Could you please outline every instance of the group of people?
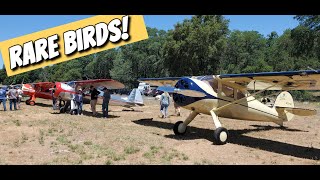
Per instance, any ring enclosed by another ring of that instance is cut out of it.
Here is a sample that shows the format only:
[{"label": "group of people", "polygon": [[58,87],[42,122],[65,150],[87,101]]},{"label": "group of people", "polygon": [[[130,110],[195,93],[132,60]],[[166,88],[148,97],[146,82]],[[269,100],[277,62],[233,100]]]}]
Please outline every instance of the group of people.
[{"label": "group of people", "polygon": [[[73,97],[74,104],[76,105],[76,113],[79,115],[83,115],[83,106],[85,93],[84,95],[85,89],[84,90],[80,88],[76,94]],[[93,116],[96,116],[97,114],[96,107],[98,99],[100,93],[94,86],[90,86],[90,91],[91,97],[90,104]],[[103,102],[102,104],[103,118],[108,118],[108,108],[111,95],[108,89],[105,87],[103,90],[104,94],[103,95]],[[55,91],[53,87],[52,93],[53,107],[54,111],[55,110],[57,106],[57,100],[53,95]]]},{"label": "group of people", "polygon": [[[160,111],[162,115],[162,118],[167,118],[168,116],[168,108],[170,104],[170,96],[168,92],[165,92],[161,94],[160,101]],[[174,102],[175,114],[178,116],[182,115],[180,113],[180,106],[179,106],[175,103]]]},{"label": "group of people", "polygon": [[0,104],[3,104],[3,108],[5,112],[6,110],[6,103],[7,99],[9,99],[10,109],[10,111],[20,109],[20,104],[22,97],[23,92],[22,91],[18,86],[14,87],[13,86],[9,86],[9,88],[8,92],[6,87],[2,87],[0,90]]}]

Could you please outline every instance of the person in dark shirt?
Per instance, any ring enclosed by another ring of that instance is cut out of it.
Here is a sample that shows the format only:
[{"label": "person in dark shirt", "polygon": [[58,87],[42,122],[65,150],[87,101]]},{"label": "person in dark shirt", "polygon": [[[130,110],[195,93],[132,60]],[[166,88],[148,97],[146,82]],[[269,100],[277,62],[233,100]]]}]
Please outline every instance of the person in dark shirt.
[{"label": "person in dark shirt", "polygon": [[98,96],[100,93],[96,88],[93,87],[95,86],[90,86],[91,100],[90,102],[91,108],[93,115],[94,115],[98,114],[96,112],[96,107]]},{"label": "person in dark shirt", "polygon": [[111,96],[109,91],[106,87],[105,89],[104,87],[103,92],[104,90],[103,99],[102,109],[103,113],[103,118],[108,118],[108,107]]}]

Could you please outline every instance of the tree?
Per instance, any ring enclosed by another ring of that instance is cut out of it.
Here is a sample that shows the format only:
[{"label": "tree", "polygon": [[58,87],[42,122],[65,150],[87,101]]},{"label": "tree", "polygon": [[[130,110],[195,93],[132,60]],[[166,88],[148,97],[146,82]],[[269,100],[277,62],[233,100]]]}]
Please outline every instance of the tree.
[{"label": "tree", "polygon": [[223,53],[224,53],[226,46],[226,40],[228,32],[228,20],[224,19],[224,17],[219,15],[198,15],[189,20],[183,20],[185,22],[176,24],[174,30],[169,31],[168,36],[164,45],[164,65],[168,70],[171,76],[197,75],[210,74],[216,73]]},{"label": "tree", "polygon": [[232,32],[228,38],[226,50],[221,61],[220,68],[220,73],[242,73],[257,72],[261,72],[272,71],[272,67],[267,64],[265,54],[267,46],[266,43],[266,39],[260,34],[256,31],[239,31],[237,30]]},{"label": "tree", "polygon": [[298,15],[293,18],[297,19],[299,21],[300,25],[305,26],[312,30],[319,31],[320,29],[320,15]]}]

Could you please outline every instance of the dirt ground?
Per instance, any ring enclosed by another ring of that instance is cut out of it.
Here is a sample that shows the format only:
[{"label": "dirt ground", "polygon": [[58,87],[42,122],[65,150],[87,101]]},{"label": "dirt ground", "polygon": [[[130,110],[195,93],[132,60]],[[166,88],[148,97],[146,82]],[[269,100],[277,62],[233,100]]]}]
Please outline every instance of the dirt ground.
[{"label": "dirt ground", "polygon": [[[320,112],[319,103],[296,103],[298,107],[313,108],[318,110],[317,116],[305,117],[297,117],[293,120],[284,124],[286,128],[281,128],[277,125],[272,123],[262,123],[221,118],[222,125],[230,131],[230,142],[225,145],[213,145],[213,134],[214,126],[211,117],[206,115],[199,115],[191,123],[187,133],[181,137],[174,136],[172,128],[175,122],[185,119],[190,114],[188,110],[182,109],[182,117],[173,116],[174,110],[173,106],[169,107],[170,118],[164,119],[159,118],[159,102],[148,96],[145,100],[146,106],[135,108],[136,112],[124,111],[122,107],[110,106],[109,119],[101,119],[101,111],[98,118],[91,116],[89,105],[84,105],[85,115],[79,116],[64,114],[58,114],[52,110],[50,100],[37,99],[37,106],[28,106],[23,103],[21,109],[17,111],[4,111],[1,104],[0,109],[0,164],[127,164],[252,164],[256,165],[269,164],[303,164],[320,165]],[[96,108],[101,109],[101,105]]]}]

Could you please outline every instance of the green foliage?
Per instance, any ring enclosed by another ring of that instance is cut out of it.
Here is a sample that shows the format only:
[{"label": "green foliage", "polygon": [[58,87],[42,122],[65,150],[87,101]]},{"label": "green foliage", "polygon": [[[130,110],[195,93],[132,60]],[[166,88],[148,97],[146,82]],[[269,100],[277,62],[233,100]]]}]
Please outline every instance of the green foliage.
[{"label": "green foliage", "polygon": [[[153,28],[147,28],[149,39],[123,46],[113,49],[82,57],[66,62],[50,66],[7,78],[5,69],[0,69],[0,84],[15,84],[45,81],[66,81],[87,79],[110,78],[118,80],[123,83],[129,88],[137,87],[138,83],[136,79],[146,77],[159,77],[214,74],[281,71],[309,69],[307,68],[319,69],[320,65],[320,15],[300,15],[295,17],[300,23],[297,27],[285,30],[280,37],[276,32],[272,32],[266,37],[255,31],[240,31],[238,30],[230,31],[228,27],[229,21],[220,15],[197,15],[176,24],[173,30],[166,31]],[[312,100],[313,96],[305,91],[293,91],[293,96],[301,100]]]},{"label": "green foliage", "polygon": [[227,35],[229,31],[228,28],[228,21],[223,16],[213,15],[199,15],[197,16],[193,16],[191,20],[183,20],[185,22],[176,24],[174,30],[168,31],[168,36],[164,45],[164,65],[168,70],[171,76],[198,75],[209,74],[213,74],[217,73],[217,69],[222,58],[222,56],[226,48]]}]

